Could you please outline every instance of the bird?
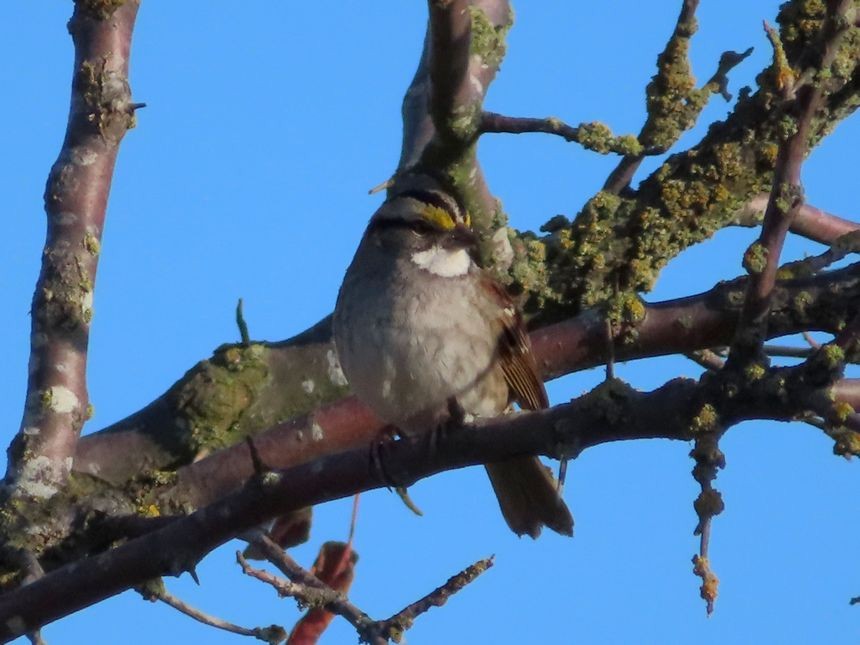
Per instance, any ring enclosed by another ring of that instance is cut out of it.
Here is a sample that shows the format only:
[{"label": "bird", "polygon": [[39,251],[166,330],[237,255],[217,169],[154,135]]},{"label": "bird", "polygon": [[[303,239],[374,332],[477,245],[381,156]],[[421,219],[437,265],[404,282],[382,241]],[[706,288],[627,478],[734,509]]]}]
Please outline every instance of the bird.
[{"label": "bird", "polygon": [[[333,335],[339,361],[353,393],[386,423],[395,426],[402,436],[417,436],[454,421],[478,417],[493,417],[508,411],[513,401],[526,410],[545,409],[549,404],[520,312],[502,285],[480,265],[476,235],[456,191],[425,175],[401,182],[403,189],[393,192],[372,216],[341,284],[333,317]],[[536,456],[524,456],[485,465],[505,522],[515,534],[538,538],[543,525],[562,535],[573,535],[573,516],[560,496],[555,478]]]}]

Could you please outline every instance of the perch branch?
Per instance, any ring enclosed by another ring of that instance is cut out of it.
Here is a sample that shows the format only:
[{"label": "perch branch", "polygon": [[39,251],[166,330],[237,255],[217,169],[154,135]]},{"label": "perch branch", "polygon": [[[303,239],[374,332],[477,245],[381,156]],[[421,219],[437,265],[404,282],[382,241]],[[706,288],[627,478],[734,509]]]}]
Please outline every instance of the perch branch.
[{"label": "perch branch", "polygon": [[[366,446],[329,456],[261,478],[253,477],[240,488],[205,507],[162,528],[105,552],[54,570],[38,580],[0,597],[0,640],[30,632],[50,622],[152,578],[190,571],[205,554],[237,534],[293,509],[385,486],[378,470],[371,466]],[[503,460],[528,453],[556,456],[574,444],[580,450],[607,442],[648,438],[691,439],[690,423],[701,386],[690,380],[676,379],[649,393],[639,393],[614,381],[608,385],[616,389],[609,399],[597,392],[551,409],[490,420],[440,438],[430,454],[424,441],[397,441],[384,445],[385,471],[404,486],[445,470]],[[735,408],[724,420],[727,425],[750,418],[790,419],[803,412],[797,398],[773,399],[766,383],[762,383],[758,395],[734,402]],[[600,401],[612,400],[613,410],[608,410]]]}]

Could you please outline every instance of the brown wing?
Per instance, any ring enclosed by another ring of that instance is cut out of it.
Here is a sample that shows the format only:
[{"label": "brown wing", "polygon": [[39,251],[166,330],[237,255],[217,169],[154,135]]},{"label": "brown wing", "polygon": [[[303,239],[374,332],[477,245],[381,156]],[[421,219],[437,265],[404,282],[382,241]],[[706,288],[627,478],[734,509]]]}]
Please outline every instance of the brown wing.
[{"label": "brown wing", "polygon": [[511,398],[523,408],[532,410],[550,407],[545,388],[541,379],[520,312],[502,287],[492,279],[486,278],[488,289],[500,306],[503,327],[499,338],[498,353],[505,379],[511,391]]}]

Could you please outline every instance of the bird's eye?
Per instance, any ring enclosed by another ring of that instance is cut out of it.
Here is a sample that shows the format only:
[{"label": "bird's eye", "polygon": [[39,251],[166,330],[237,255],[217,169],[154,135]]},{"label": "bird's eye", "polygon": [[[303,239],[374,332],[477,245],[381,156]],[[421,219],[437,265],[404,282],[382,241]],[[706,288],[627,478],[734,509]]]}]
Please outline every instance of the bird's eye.
[{"label": "bird's eye", "polygon": [[423,220],[415,220],[410,223],[410,227],[415,234],[421,236],[431,233],[436,229],[432,225]]}]

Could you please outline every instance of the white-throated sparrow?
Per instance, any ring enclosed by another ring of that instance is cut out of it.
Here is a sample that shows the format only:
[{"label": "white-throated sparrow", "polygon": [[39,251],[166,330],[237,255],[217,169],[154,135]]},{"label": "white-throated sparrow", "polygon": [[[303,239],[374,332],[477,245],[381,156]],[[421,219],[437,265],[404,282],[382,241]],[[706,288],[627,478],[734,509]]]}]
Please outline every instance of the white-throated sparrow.
[{"label": "white-throated sparrow", "polygon": [[[476,241],[465,212],[450,194],[429,178],[416,178],[405,189],[389,198],[373,215],[342,283],[334,315],[334,336],[341,364],[353,392],[383,420],[409,436],[444,424],[454,408],[472,416],[491,417],[506,411],[513,400],[526,409],[547,408],[548,402],[519,312],[501,285],[492,278],[475,262]],[[573,518],[558,494],[554,478],[536,457],[521,457],[485,466],[506,521],[515,534],[537,537],[544,525],[561,534],[572,535]]]}]

